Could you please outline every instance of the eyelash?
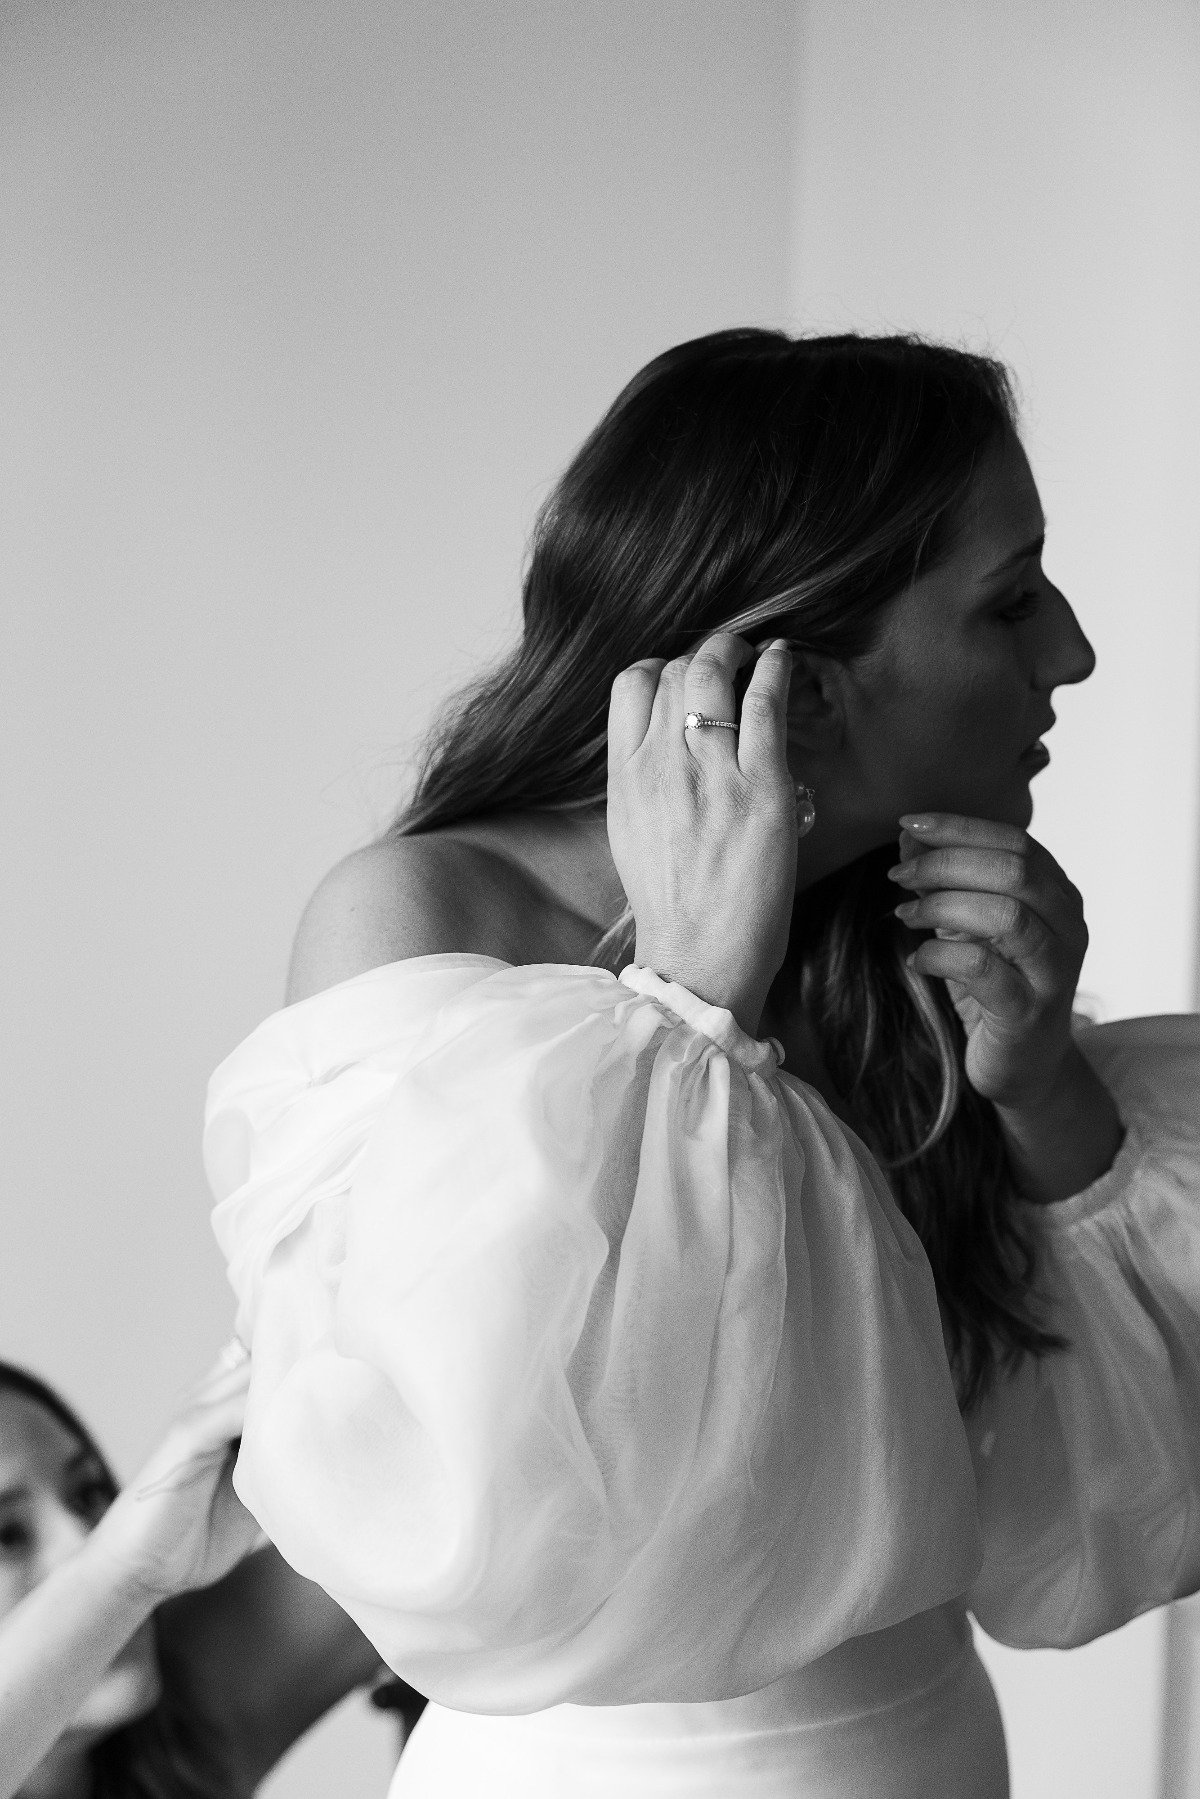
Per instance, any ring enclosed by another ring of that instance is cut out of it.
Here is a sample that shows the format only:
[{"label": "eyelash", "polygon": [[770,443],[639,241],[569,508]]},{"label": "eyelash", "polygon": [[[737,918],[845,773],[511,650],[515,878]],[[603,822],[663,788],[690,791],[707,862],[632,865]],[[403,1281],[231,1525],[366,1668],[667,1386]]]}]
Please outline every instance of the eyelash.
[{"label": "eyelash", "polygon": [[98,1478],[81,1484],[71,1496],[72,1507],[84,1520],[96,1523],[113,1501],[114,1495],[107,1481]]},{"label": "eyelash", "polygon": [[1039,595],[1036,589],[1019,593],[1014,601],[996,614],[1004,622],[1013,623],[1020,622],[1030,617],[1035,611]]},{"label": "eyelash", "polygon": [[0,1527],[0,1553],[18,1553],[27,1547],[30,1540],[30,1534],[26,1525],[20,1520],[6,1520]]}]

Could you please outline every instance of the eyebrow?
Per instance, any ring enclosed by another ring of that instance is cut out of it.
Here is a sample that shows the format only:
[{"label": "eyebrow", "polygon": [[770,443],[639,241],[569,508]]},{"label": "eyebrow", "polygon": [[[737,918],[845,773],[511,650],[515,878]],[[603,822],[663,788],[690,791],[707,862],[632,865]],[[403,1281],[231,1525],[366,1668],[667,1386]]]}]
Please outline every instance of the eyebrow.
[{"label": "eyebrow", "polygon": [[[64,1461],[61,1472],[62,1478],[70,1478],[81,1471],[104,1475],[105,1471],[95,1451],[81,1445]],[[28,1482],[17,1482],[0,1490],[0,1505],[28,1499],[33,1491]]]},{"label": "eyebrow", "polygon": [[987,582],[1016,567],[1042,551],[1045,543],[1045,529],[1038,536],[1014,551],[986,573],[981,579]]}]

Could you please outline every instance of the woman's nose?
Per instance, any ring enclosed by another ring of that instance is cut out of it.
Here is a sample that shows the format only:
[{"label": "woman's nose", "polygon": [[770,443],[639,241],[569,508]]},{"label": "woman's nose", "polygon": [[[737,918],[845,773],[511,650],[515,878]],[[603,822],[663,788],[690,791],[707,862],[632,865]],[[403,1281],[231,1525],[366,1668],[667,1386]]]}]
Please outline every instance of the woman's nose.
[{"label": "woman's nose", "polygon": [[1062,591],[1050,585],[1054,603],[1048,610],[1047,627],[1038,658],[1036,685],[1047,692],[1060,685],[1076,684],[1089,678],[1096,665],[1096,656],[1092,645],[1080,626],[1072,608]]}]

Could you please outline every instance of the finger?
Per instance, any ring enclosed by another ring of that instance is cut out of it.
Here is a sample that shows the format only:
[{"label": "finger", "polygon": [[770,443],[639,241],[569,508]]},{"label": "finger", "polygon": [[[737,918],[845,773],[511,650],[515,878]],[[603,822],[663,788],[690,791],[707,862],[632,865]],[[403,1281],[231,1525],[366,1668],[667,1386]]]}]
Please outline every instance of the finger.
[{"label": "finger", "polygon": [[1024,964],[1035,962],[1055,942],[1045,922],[1030,908],[1012,896],[990,892],[940,890],[896,906],[895,912],[910,929],[954,932],[989,942],[1006,959]]},{"label": "finger", "polygon": [[189,1484],[195,1479],[204,1478],[234,1453],[243,1428],[245,1407],[245,1395],[236,1395],[218,1404],[196,1408],[173,1426],[131,1487],[141,1497]]},{"label": "finger", "polygon": [[1020,854],[1026,853],[1033,841],[1023,829],[1003,822],[947,813],[902,814],[899,821],[903,829],[924,845],[952,844],[972,848],[1005,850]]},{"label": "finger", "polygon": [[246,1414],[246,1388],[249,1384],[245,1380],[237,1385],[228,1385],[194,1400],[167,1433],[167,1438],[176,1443],[183,1443],[196,1452],[203,1452],[205,1448],[239,1436]]},{"label": "finger", "polygon": [[772,640],[759,654],[742,702],[741,727],[737,740],[738,760],[742,771],[748,775],[787,774],[787,709],[793,657],[785,639]]},{"label": "finger", "polygon": [[665,658],[646,658],[622,670],[614,680],[610,694],[607,734],[608,769],[610,777],[620,771],[643,742],[650,724],[656,694]]},{"label": "finger", "polygon": [[905,863],[924,853],[927,846],[923,845],[914,835],[902,829],[898,841],[898,854],[901,864]]},{"label": "finger", "polygon": [[972,939],[933,939],[926,940],[908,959],[909,965],[922,974],[957,983],[993,1019],[1015,1023],[1023,1021],[1030,1011],[1031,995],[1028,986],[1017,969],[988,944]]},{"label": "finger", "polygon": [[188,1403],[192,1406],[218,1401],[230,1394],[245,1394],[251,1377],[251,1364],[248,1358],[232,1366],[216,1364],[190,1393]]},{"label": "finger", "polygon": [[[734,724],[739,722],[734,682],[737,671],[754,657],[755,652],[745,639],[722,631],[707,638],[685,663],[683,685],[684,710]],[[738,731],[702,727],[687,732],[686,739],[688,750],[695,756],[719,756],[732,763],[737,760]]]},{"label": "finger", "polygon": [[903,838],[908,839],[926,849],[934,847],[957,847],[1006,851],[1023,857],[1032,878],[1049,882],[1065,894],[1077,900],[1079,896],[1063,869],[1040,842],[1019,827],[997,821],[952,814],[931,813],[901,816],[900,822],[903,827],[900,859],[905,860]]},{"label": "finger", "polygon": [[225,1390],[212,1398],[197,1405],[188,1415],[188,1424],[198,1443],[209,1442],[213,1444],[240,1435],[244,1419],[248,1396],[245,1384],[239,1387]]},{"label": "finger", "polygon": [[245,1370],[249,1366],[250,1352],[237,1336],[233,1336],[221,1349],[205,1373],[195,1385],[193,1391],[198,1393],[204,1390],[211,1384],[222,1380],[229,1375]]},{"label": "finger", "polygon": [[1082,927],[1082,910],[1076,893],[1045,877],[1042,869],[1031,867],[1029,859],[1011,850],[953,847],[930,849],[901,862],[888,871],[890,880],[910,892],[921,894],[947,889],[964,890],[1010,896],[1033,910],[1049,928],[1070,941]]}]

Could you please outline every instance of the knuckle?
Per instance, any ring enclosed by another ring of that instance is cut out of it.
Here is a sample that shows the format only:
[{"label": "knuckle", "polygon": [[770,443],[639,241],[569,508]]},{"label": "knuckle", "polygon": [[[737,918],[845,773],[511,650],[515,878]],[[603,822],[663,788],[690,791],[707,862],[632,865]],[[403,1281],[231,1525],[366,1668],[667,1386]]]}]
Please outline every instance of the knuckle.
[{"label": "knuckle", "polygon": [[1009,899],[1001,902],[999,926],[1000,932],[1005,936],[1022,938],[1031,935],[1033,916],[1019,900]]},{"label": "knuckle", "polygon": [[774,722],[780,715],[782,710],[778,697],[769,691],[759,688],[748,691],[742,703],[743,717],[748,717],[766,723]]},{"label": "knuckle", "polygon": [[973,943],[963,946],[963,959],[965,967],[970,974],[977,976],[985,971],[991,958],[990,953],[986,946],[980,943]]}]

